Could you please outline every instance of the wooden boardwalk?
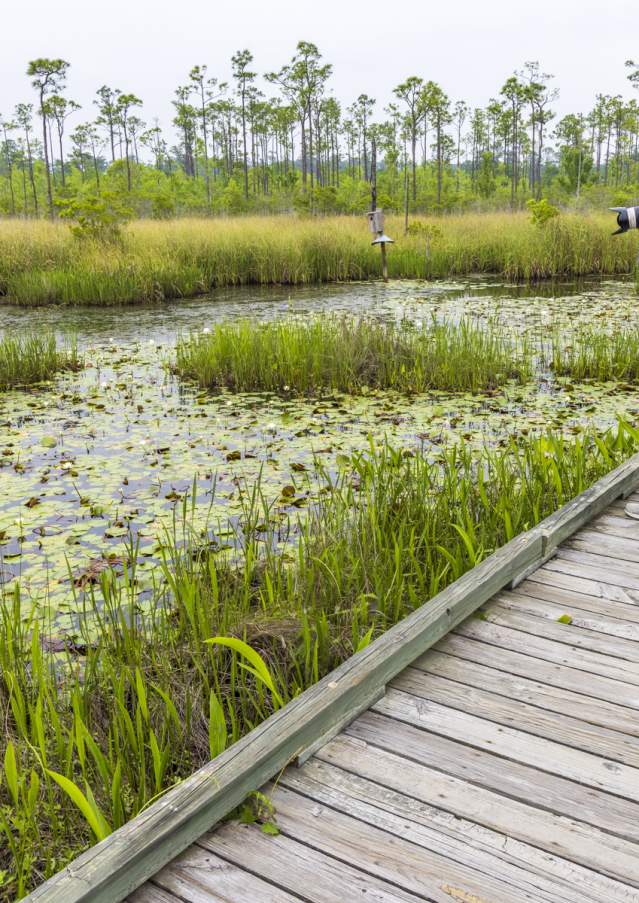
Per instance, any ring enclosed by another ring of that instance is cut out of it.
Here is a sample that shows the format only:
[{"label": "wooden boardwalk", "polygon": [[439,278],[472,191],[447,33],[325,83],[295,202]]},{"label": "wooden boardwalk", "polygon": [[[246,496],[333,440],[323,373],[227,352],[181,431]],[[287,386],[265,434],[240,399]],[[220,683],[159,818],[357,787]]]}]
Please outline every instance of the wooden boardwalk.
[{"label": "wooden boardwalk", "polygon": [[133,903],[346,903],[350,901],[472,903],[639,901],[639,521],[628,514],[639,510],[639,494],[613,502],[562,543],[552,556],[513,589],[503,589],[387,683],[385,694],[320,747],[299,767],[293,763],[263,789],[275,805],[280,836],[266,836],[258,827],[227,823],[203,835],[128,898]]}]

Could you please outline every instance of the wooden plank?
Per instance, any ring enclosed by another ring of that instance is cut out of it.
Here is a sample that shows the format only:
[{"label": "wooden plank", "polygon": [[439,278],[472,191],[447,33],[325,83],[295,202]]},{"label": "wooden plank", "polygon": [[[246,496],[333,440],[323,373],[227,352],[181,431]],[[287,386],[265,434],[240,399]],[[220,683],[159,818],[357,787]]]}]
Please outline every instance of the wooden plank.
[{"label": "wooden plank", "polygon": [[[600,640],[604,634],[606,645],[597,647],[602,652],[609,649],[612,656],[633,661],[639,661],[639,623],[616,618],[581,608],[576,604],[559,605],[513,592],[506,594],[498,594],[487,606],[485,610],[489,620],[507,627],[510,622],[514,628],[533,633],[541,632],[545,637],[573,643],[575,630],[587,631],[583,638],[586,642],[586,647],[594,650],[595,647],[587,645],[590,633],[595,633]],[[569,625],[564,624],[559,620],[567,615],[572,619]],[[507,615],[515,615],[516,619],[508,621],[502,618]],[[573,627],[572,632],[564,628]],[[549,623],[539,624],[539,620]]]},{"label": "wooden plank", "polygon": [[[510,759],[635,802],[639,801],[639,770],[626,765],[512,728],[438,704],[402,691],[392,689],[371,709],[392,718],[409,723],[480,749],[492,751],[506,760]],[[505,760],[500,767],[503,773],[509,767]]]},{"label": "wooden plank", "polygon": [[247,903],[247,901],[259,901],[259,903],[299,903],[303,898],[289,893],[281,888],[265,881],[242,868],[221,858],[197,845],[193,845],[186,851],[154,876],[152,883],[173,894],[185,903]]},{"label": "wooden plank", "polygon": [[585,528],[565,542],[563,547],[598,555],[605,555],[617,560],[635,563],[639,563],[639,540],[624,538]]},{"label": "wooden plank", "polygon": [[594,570],[598,570],[605,575],[612,572],[616,579],[639,579],[639,564],[627,558],[621,558],[608,554],[607,550],[602,549],[598,552],[578,550],[571,547],[568,541],[558,549],[554,560],[563,559],[585,565]]},{"label": "wooden plank", "polygon": [[[556,901],[556,897],[527,881],[523,870],[509,870],[504,862],[502,877],[491,874],[488,857],[472,856],[472,849],[467,850],[466,861],[459,861],[434,851],[429,845],[427,833],[416,823],[379,810],[375,823],[348,815],[327,805],[311,805],[306,797],[280,786],[267,790],[276,807],[278,826],[284,835],[301,839],[304,843],[382,880],[429,900],[451,903],[444,886],[457,888],[472,899],[474,895],[487,903],[520,903],[524,900]],[[444,845],[445,839],[440,836],[439,846]],[[435,842],[431,831],[430,840]]]},{"label": "wooden plank", "polygon": [[[566,665],[589,674],[603,676],[633,687],[633,707],[639,706],[639,690],[635,689],[639,684],[639,664],[589,650],[582,647],[583,640],[578,635],[570,645],[494,624],[487,620],[471,619],[458,627],[459,634],[496,645],[556,664]],[[588,692],[585,685],[584,692]]]},{"label": "wooden plank", "polygon": [[610,536],[617,536],[626,539],[639,541],[639,521],[624,515],[620,516],[613,510],[609,507],[603,514],[588,523],[587,529]]},{"label": "wooden plank", "polygon": [[[633,889],[555,856],[551,856],[526,844],[516,842],[507,850],[509,838],[474,823],[426,805],[408,793],[401,793],[322,761],[314,760],[300,771],[288,769],[278,783],[278,788],[284,787],[320,804],[382,829],[394,835],[488,876],[494,881],[534,894],[536,899],[561,900],[565,903],[582,903],[586,900],[608,901],[629,899]],[[404,760],[399,760],[390,766],[401,773]],[[278,790],[271,795],[277,805]],[[422,781],[430,776],[421,774]],[[447,875],[448,866],[442,872]]]},{"label": "wooden plank", "polygon": [[413,667],[463,684],[485,689],[501,695],[545,709],[563,714],[567,713],[583,721],[634,736],[639,736],[639,718],[634,710],[618,705],[517,675],[452,655],[432,650],[415,662]]},{"label": "wooden plank", "polygon": [[483,687],[477,687],[465,683],[462,676],[465,662],[457,658],[456,663],[457,673],[454,679],[433,674],[414,668],[408,668],[389,685],[394,688],[432,702],[499,724],[519,729],[524,733],[552,740],[557,743],[587,752],[639,769],[639,744],[635,739],[620,732],[585,722],[570,714],[552,712],[532,704],[512,699]]},{"label": "wooden plank", "polygon": [[[350,773],[351,784],[338,783],[341,792],[410,817],[462,841],[467,846],[487,850],[502,859],[578,887],[583,899],[595,898],[618,889],[616,880],[611,886],[606,875],[618,874],[624,882],[639,883],[639,863],[636,845],[608,835],[595,827],[544,811],[531,804],[523,803],[411,761],[400,755],[343,735],[325,747],[303,772],[319,782],[322,778],[321,768],[324,762]],[[588,875],[588,889],[583,884],[583,877]],[[331,773],[330,780],[334,785],[338,779]],[[387,730],[392,732],[392,722],[387,722]],[[288,771],[282,780],[288,781]]]},{"label": "wooden plank", "polygon": [[144,884],[127,899],[127,903],[183,903],[183,901],[171,894],[156,886],[151,883]]},{"label": "wooden plank", "polygon": [[[534,611],[536,603],[531,599],[528,604],[529,612],[517,602],[497,595],[482,611],[482,617],[485,621],[545,639],[566,644],[576,649],[585,650],[618,660],[633,664],[639,668],[639,641],[624,636],[610,635],[610,631],[618,630],[622,633],[630,633],[639,626],[619,621],[615,623],[595,616],[572,607],[562,609],[554,608],[560,614],[544,617]],[[570,623],[563,623],[557,619],[567,617],[573,618]]]},{"label": "wooden plank", "polygon": [[[536,570],[527,579],[532,582],[584,593],[592,596],[635,606],[639,605],[639,592],[630,588],[619,587],[598,579],[581,575],[579,568],[571,567],[571,562],[562,562],[573,573],[563,572],[556,566],[551,570],[546,564]],[[557,564],[554,559],[552,564]]]},{"label": "wooden plank", "polygon": [[628,601],[613,600],[548,583],[538,582],[534,579],[535,575],[531,575],[529,579],[517,586],[516,595],[517,599],[530,598],[535,601],[540,600],[556,604],[560,606],[573,605],[582,610],[600,614],[623,621],[635,624],[639,623],[639,604]]},{"label": "wooden plank", "polygon": [[[607,834],[639,844],[639,806],[635,803],[536,769],[513,760],[504,767],[504,760],[497,755],[425,730],[421,727],[397,721],[370,710],[362,715],[347,728],[346,735],[365,742],[378,751],[383,749],[434,770],[544,811],[542,823],[545,827],[546,846],[526,834],[529,826],[524,818],[516,836],[545,848],[555,839],[548,834],[548,815],[568,816],[572,825],[582,822],[598,829],[602,833],[601,843]],[[439,803],[434,797],[431,803],[447,808],[449,804],[448,794],[443,792]],[[499,830],[510,831],[505,822],[500,828],[496,823],[482,822]],[[479,811],[472,814],[465,810],[466,817],[481,821]],[[324,758],[330,744],[317,754]]]},{"label": "wooden plank", "polygon": [[570,690],[587,697],[602,700],[626,707],[633,712],[639,707],[637,688],[606,677],[593,674],[587,674],[576,668],[535,657],[519,650],[526,647],[520,643],[517,649],[507,648],[503,645],[480,641],[479,636],[458,632],[447,637],[436,646],[437,650],[463,659],[477,662],[510,674],[532,679],[558,688]]},{"label": "wooden plank", "polygon": [[158,802],[77,859],[26,897],[29,903],[113,903],[119,901],[238,805],[251,791],[261,786],[336,724],[344,724],[344,718],[404,668],[540,556],[542,540],[538,529],[518,536],[422,606],[275,714],[213,761],[164,795]]},{"label": "wooden plank", "polygon": [[621,562],[601,556],[594,556],[561,548],[557,550],[556,556],[543,565],[549,570],[573,575],[634,590],[639,590],[639,572],[631,572],[623,567]]},{"label": "wooden plank", "polygon": [[[235,823],[222,825],[218,830],[204,834],[198,842],[199,846],[214,853],[241,868],[247,868],[289,893],[301,894],[305,903],[344,903],[348,901],[370,901],[376,903],[424,903],[424,896],[393,885],[337,857],[330,857],[325,852],[283,834],[274,837],[263,834],[257,826],[239,825]],[[241,903],[262,903],[259,899],[255,900],[245,897]],[[444,903],[451,903],[450,896]],[[307,809],[313,808],[306,802]],[[282,820],[278,811],[278,821]]]},{"label": "wooden plank", "polygon": [[594,623],[608,622],[604,632],[617,637],[617,631],[622,630],[621,638],[636,640],[639,635],[639,605],[635,611],[632,606],[566,590],[561,587],[551,587],[541,583],[534,583],[530,580],[525,580],[515,591],[507,593],[498,593],[488,605],[496,604],[500,607],[505,606],[535,615],[540,618],[550,618],[554,621],[556,612],[577,611],[592,619]]},{"label": "wooden plank", "polygon": [[[513,676],[524,677],[565,690],[571,690],[587,698],[599,699],[626,707],[633,712],[639,708],[639,701],[637,697],[637,687],[593,673],[584,678],[584,672],[566,665],[561,665],[521,652],[491,643],[483,643],[479,639],[456,633],[444,638],[436,647],[438,652],[442,652],[497,669]],[[414,663],[419,664],[420,658]]]}]

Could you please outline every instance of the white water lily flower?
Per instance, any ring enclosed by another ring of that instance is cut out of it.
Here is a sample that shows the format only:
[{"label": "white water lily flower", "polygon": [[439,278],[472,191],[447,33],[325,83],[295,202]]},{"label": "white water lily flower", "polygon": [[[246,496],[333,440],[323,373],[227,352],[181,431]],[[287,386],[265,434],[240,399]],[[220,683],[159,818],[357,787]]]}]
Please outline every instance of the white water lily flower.
[{"label": "white water lily flower", "polygon": [[207,327],[202,330],[203,334],[208,334],[211,332],[210,328]]}]

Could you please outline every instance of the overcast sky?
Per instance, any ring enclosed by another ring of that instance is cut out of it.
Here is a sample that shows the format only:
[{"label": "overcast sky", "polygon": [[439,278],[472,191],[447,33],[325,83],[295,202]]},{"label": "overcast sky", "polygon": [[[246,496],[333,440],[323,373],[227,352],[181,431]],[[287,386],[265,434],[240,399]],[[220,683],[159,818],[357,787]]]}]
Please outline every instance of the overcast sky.
[{"label": "overcast sky", "polygon": [[206,63],[212,76],[229,78],[231,53],[246,46],[253,52],[255,72],[274,70],[290,59],[298,40],[313,41],[335,69],[331,84],[337,98],[348,105],[362,91],[378,99],[378,113],[392,97],[392,88],[411,73],[439,82],[453,99],[463,99],[480,106],[497,94],[506,77],[528,60],[538,60],[545,71],[555,74],[560,93],[557,112],[588,111],[597,92],[631,96],[623,61],[639,56],[639,0],[540,0],[524,3],[513,0],[365,0],[190,0],[168,3],[157,0],[108,0],[100,5],[82,0],[3,2],[2,31],[0,38],[0,114],[9,114],[17,102],[33,99],[25,72],[28,60],[39,56],[62,57],[71,63],[67,94],[85,107],[72,121],[76,123],[95,115],[91,100],[102,83],[136,93],[144,102],[142,115],[150,124],[156,115],[163,126],[169,126],[172,114],[170,102],[176,85],[185,83],[191,66]]}]

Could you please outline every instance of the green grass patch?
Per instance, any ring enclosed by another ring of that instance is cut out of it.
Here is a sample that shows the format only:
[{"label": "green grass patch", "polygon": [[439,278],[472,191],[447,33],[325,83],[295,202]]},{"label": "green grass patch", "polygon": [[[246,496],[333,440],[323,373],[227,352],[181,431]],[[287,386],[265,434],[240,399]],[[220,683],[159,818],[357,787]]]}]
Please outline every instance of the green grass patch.
[{"label": "green grass patch", "polygon": [[224,388],[239,392],[262,391],[310,396],[329,391],[364,393],[371,389],[389,389],[409,394],[434,389],[476,392],[490,390],[510,379],[526,382],[532,371],[530,348],[524,341],[516,343],[499,328],[474,324],[468,318],[458,323],[433,321],[424,328],[404,322],[399,324],[371,321],[341,316],[329,316],[305,320],[289,319],[260,324],[248,320],[214,325],[210,332],[194,334],[177,342],[176,371],[182,376],[196,380],[200,386],[211,389]]},{"label": "green grass patch", "polygon": [[385,447],[346,460],[338,478],[317,469],[317,502],[299,524],[283,524],[277,504],[268,506],[256,488],[245,494],[244,513],[228,536],[203,548],[191,538],[188,501],[163,547],[163,579],[148,604],[141,606],[136,589],[137,551],[132,543],[121,580],[107,566],[85,583],[85,613],[73,635],[55,633],[37,605],[27,618],[18,592],[4,599],[0,609],[0,716],[4,732],[4,757],[0,765],[0,900],[7,903],[62,867],[73,856],[139,812],[151,800],[265,719],[268,715],[516,535],[528,529],[637,450],[639,433],[623,422],[603,436],[588,432],[566,440],[550,433],[496,450],[452,447],[435,460]]},{"label": "green grass patch", "polygon": [[[75,238],[61,222],[11,220],[0,223],[0,294],[21,305],[146,303],[204,294],[220,286],[261,284],[295,285],[379,278],[382,270],[379,249],[371,246],[368,229],[363,217],[253,217],[137,221],[126,227],[120,242],[103,244]],[[511,281],[532,281],[554,277],[634,273],[638,236],[611,237],[609,215],[563,214],[540,226],[532,223],[529,214],[492,214],[419,218],[406,236],[401,217],[388,217],[386,228],[395,241],[387,253],[390,278],[432,278],[475,273],[500,275]]]},{"label": "green grass patch", "polygon": [[5,334],[0,340],[0,391],[18,387],[23,387],[50,380],[57,372],[65,370],[77,370],[81,368],[82,362],[78,354],[76,343],[72,342],[65,347],[59,349],[55,336],[51,333],[32,333],[27,335]]},{"label": "green grass patch", "polygon": [[633,383],[639,381],[639,327],[616,328],[609,331],[594,327],[585,327],[566,337],[554,336],[552,348],[552,368],[556,374],[570,377],[576,380],[616,381]]}]

